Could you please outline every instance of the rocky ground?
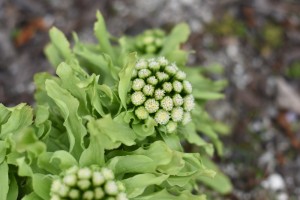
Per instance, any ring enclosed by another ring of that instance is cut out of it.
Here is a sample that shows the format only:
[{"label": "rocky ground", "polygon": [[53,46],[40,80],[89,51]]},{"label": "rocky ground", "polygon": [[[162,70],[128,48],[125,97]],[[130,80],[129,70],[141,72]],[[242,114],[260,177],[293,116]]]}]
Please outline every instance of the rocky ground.
[{"label": "rocky ground", "polygon": [[106,19],[108,28],[113,35],[118,36],[122,34],[135,34],[147,28],[160,27],[169,31],[176,23],[184,21],[191,25],[192,35],[184,48],[196,50],[189,60],[192,65],[200,65],[208,67],[215,64],[221,64],[226,72],[222,75],[213,75],[214,79],[226,78],[229,82],[225,100],[209,103],[208,108],[215,118],[226,123],[232,127],[231,135],[223,137],[225,149],[225,155],[221,158],[216,155],[216,159],[222,169],[231,179],[235,188],[231,195],[223,196],[210,192],[214,199],[268,200],[272,199],[285,200],[289,199],[300,200],[300,94],[300,3],[296,0],[226,0],[222,1],[214,0],[108,0],[95,1],[89,0],[51,0],[47,1],[27,0],[0,1],[0,101],[7,105],[14,105],[21,102],[33,103],[34,86],[32,82],[34,73],[41,71],[53,71],[43,53],[43,49],[48,40],[47,30],[54,24],[69,36],[75,30],[83,41],[93,41],[92,30],[96,10],[100,9]]}]

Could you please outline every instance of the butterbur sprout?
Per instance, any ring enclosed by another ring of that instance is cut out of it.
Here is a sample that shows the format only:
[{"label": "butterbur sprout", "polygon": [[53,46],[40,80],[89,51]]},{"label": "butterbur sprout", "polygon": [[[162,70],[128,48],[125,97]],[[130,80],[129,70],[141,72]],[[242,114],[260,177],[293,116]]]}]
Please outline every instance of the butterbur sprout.
[{"label": "butterbur sprout", "polygon": [[152,30],[148,30],[138,36],[135,44],[135,47],[137,51],[143,54],[147,53],[150,54],[157,54],[162,48],[165,37],[165,32],[159,29],[156,29]]},{"label": "butterbur sprout", "polygon": [[170,63],[165,57],[157,57],[159,58],[142,59],[138,60],[134,70],[138,77],[132,75],[132,90],[130,91],[131,99],[129,103],[133,105],[135,109],[134,112],[137,118],[141,120],[145,120],[149,117],[153,118],[157,123],[158,126],[166,125],[167,132],[170,133],[174,132],[177,128],[177,124],[187,124],[191,119],[190,113],[196,104],[192,94],[192,86],[190,82],[186,80],[186,74],[177,67],[175,63]]},{"label": "butterbur sprout", "polygon": [[50,191],[51,200],[75,199],[90,200],[96,200],[107,199],[111,198],[117,200],[128,200],[127,196],[125,192],[125,188],[122,183],[115,180],[113,172],[107,168],[99,168],[94,166],[92,167],[86,167],[82,168],[74,167],[64,173],[59,177],[53,180]]}]

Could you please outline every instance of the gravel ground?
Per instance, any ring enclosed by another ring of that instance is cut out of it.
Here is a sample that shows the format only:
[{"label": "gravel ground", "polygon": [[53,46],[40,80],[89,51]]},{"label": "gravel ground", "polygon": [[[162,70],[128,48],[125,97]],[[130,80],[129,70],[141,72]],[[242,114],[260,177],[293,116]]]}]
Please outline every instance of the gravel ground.
[{"label": "gravel ground", "polygon": [[69,37],[74,30],[83,41],[93,41],[92,28],[95,18],[95,13],[98,8],[106,18],[108,28],[113,35],[118,36],[125,33],[133,35],[147,28],[160,27],[169,31],[176,23],[184,21],[190,25],[192,34],[185,48],[196,50],[190,59],[190,64],[195,65],[209,66],[218,63],[224,66],[225,73],[221,75],[212,75],[214,79],[227,78],[230,86],[225,90],[226,99],[210,103],[207,108],[215,118],[226,123],[232,127],[231,135],[224,137],[225,155],[221,158],[216,155],[215,159],[222,169],[231,179],[235,188],[231,195],[223,196],[218,195],[211,192],[215,199],[267,200],[272,199],[280,200],[295,199],[300,199],[300,128],[299,124],[300,108],[300,75],[289,71],[296,65],[300,65],[300,3],[296,0],[256,0],[250,1],[226,0],[222,1],[214,0],[109,0],[94,1],[90,0],[50,0],[46,1],[28,0],[14,0],[6,1],[0,0],[0,101],[6,105],[14,105],[21,102],[33,103],[33,96],[34,86],[32,82],[33,74],[42,71],[48,71],[53,72],[43,53],[43,48],[48,41],[47,30],[54,25],[61,29]]}]

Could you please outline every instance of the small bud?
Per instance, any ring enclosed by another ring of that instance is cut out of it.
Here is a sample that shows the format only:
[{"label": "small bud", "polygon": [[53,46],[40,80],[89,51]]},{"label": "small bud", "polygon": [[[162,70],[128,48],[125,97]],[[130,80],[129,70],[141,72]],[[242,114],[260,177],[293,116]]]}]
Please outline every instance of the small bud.
[{"label": "small bud", "polygon": [[155,113],[159,108],[159,103],[154,99],[148,99],[145,103],[144,105],[146,110],[150,113]]},{"label": "small bud", "polygon": [[89,188],[91,184],[89,180],[80,180],[77,182],[77,186],[82,190],[85,190]]},{"label": "small bud", "polygon": [[145,81],[142,79],[137,78],[137,79],[134,80],[132,85],[132,89],[136,91],[140,91],[145,85]]},{"label": "small bud", "polygon": [[99,188],[96,188],[94,192],[95,196],[95,199],[102,199],[104,196],[105,195],[101,187],[97,187]]},{"label": "small bud", "polygon": [[80,194],[80,192],[76,189],[71,189],[68,195],[71,199],[78,199]]},{"label": "small bud", "polygon": [[77,173],[79,179],[87,179],[91,178],[92,174],[91,170],[88,168],[81,168],[83,169],[79,169]]},{"label": "small bud", "polygon": [[61,200],[61,198],[57,195],[53,195],[50,200]]},{"label": "small bud", "polygon": [[178,122],[182,121],[184,112],[182,107],[177,107],[173,109],[171,113],[171,117],[174,122]]},{"label": "small bud", "polygon": [[69,187],[65,185],[61,185],[61,186],[58,193],[61,197],[66,197],[68,195],[70,187],[69,189]]},{"label": "small bud", "polygon": [[147,83],[152,85],[156,85],[158,82],[157,78],[154,76],[149,76],[151,77],[147,78]]},{"label": "small bud", "polygon": [[160,100],[164,98],[163,97],[165,96],[165,91],[161,89],[156,89],[154,93],[154,96],[156,100]]},{"label": "small bud", "polygon": [[152,96],[154,92],[154,87],[152,85],[148,85],[148,84],[144,86],[143,89],[143,93],[147,96]]},{"label": "small bud", "polygon": [[88,200],[93,200],[94,198],[94,192],[92,191],[87,191],[83,193],[83,199]]},{"label": "small bud", "polygon": [[175,94],[173,97],[174,106],[181,106],[182,105],[184,101],[180,94]]},{"label": "small bud", "polygon": [[161,66],[165,66],[168,65],[168,60],[164,57],[159,57],[157,60]]},{"label": "small bud", "polygon": [[149,68],[155,71],[158,71],[160,68],[160,64],[159,63],[155,61],[151,61],[150,63],[149,61]]},{"label": "small bud", "polygon": [[138,71],[138,74],[139,78],[143,79],[149,77],[151,75],[151,71],[148,69],[142,69]]},{"label": "small bud", "polygon": [[184,97],[184,104],[183,106],[185,110],[189,112],[192,111],[193,107],[194,109],[195,104],[194,97],[191,95],[187,95],[189,96]]},{"label": "small bud", "polygon": [[169,65],[165,67],[165,71],[170,75],[172,76],[175,75],[178,70],[178,67],[174,64],[170,65]]},{"label": "small bud", "polygon": [[159,82],[165,81],[169,79],[169,75],[163,72],[158,72],[157,71],[156,76]]},{"label": "small bud", "polygon": [[121,182],[117,182],[118,187],[119,191],[125,192],[123,191],[125,191],[125,187],[124,186]]},{"label": "small bud", "polygon": [[76,174],[78,170],[78,167],[76,166],[74,166],[72,167],[66,171],[66,174]]},{"label": "small bud", "polygon": [[136,69],[133,69],[132,74],[132,78],[136,78],[138,74]]},{"label": "small bud", "polygon": [[144,59],[140,59],[135,66],[136,69],[138,70],[142,69],[146,69],[148,64],[146,60]]},{"label": "small bud", "polygon": [[150,44],[154,42],[154,38],[152,36],[148,36],[144,38],[143,43],[147,45],[148,44]]},{"label": "small bud", "polygon": [[162,108],[167,111],[171,111],[173,108],[173,101],[171,97],[167,96],[165,97],[161,100],[161,104],[160,102]]},{"label": "small bud", "polygon": [[111,180],[115,178],[113,173],[110,169],[106,168],[103,168],[101,171],[103,175],[106,180]]},{"label": "small bud", "polygon": [[181,71],[178,71],[175,76],[178,80],[183,80],[187,77],[186,76],[185,72]]},{"label": "small bud", "polygon": [[168,134],[169,133],[173,133],[177,128],[177,123],[173,121],[169,121],[166,126]]},{"label": "small bud", "polygon": [[146,99],[145,95],[141,92],[139,91],[135,92],[134,92],[131,97],[131,101],[135,106],[139,106],[139,105],[143,104]]},{"label": "small bud", "polygon": [[145,52],[150,54],[156,52],[157,49],[156,49],[155,45],[147,45],[145,50],[147,51]]},{"label": "small bud", "polygon": [[102,185],[105,181],[105,179],[101,172],[97,172],[97,171],[93,173],[93,179],[92,177],[93,185],[98,186]]},{"label": "small bud", "polygon": [[118,192],[118,187],[116,183],[117,182],[112,181],[108,181],[105,185],[105,192],[110,195],[116,195]]},{"label": "small bud", "polygon": [[148,111],[144,108],[146,107],[141,106],[139,107],[135,110],[135,115],[136,115],[138,119],[143,120],[147,119],[149,115]]},{"label": "small bud", "polygon": [[188,93],[186,94],[191,94],[192,92],[192,86],[190,82],[185,80],[183,82],[183,88],[184,92]]},{"label": "small bud", "polygon": [[157,111],[155,115],[155,120],[158,124],[163,125],[167,124],[169,121],[170,117],[168,112],[164,110],[161,109]]},{"label": "small bud", "polygon": [[59,180],[54,180],[51,186],[51,192],[58,193],[58,192],[60,189],[62,185],[61,181]]},{"label": "small bud", "polygon": [[180,93],[182,91],[183,87],[182,83],[178,81],[174,81],[173,83],[173,87],[174,91]]},{"label": "small bud", "polygon": [[183,116],[182,123],[184,125],[189,124],[187,123],[191,122],[192,118],[191,119],[191,114],[189,112],[185,112]]},{"label": "small bud", "polygon": [[63,181],[66,185],[71,186],[77,185],[76,184],[77,179],[76,175],[72,174],[68,174],[70,175],[66,175],[63,179]]},{"label": "small bud", "polygon": [[128,200],[128,199],[125,193],[119,193],[116,198],[116,200]]},{"label": "small bud", "polygon": [[165,82],[165,84],[164,82],[162,86],[164,90],[168,93],[170,93],[173,89],[173,87],[171,83],[169,82]]}]

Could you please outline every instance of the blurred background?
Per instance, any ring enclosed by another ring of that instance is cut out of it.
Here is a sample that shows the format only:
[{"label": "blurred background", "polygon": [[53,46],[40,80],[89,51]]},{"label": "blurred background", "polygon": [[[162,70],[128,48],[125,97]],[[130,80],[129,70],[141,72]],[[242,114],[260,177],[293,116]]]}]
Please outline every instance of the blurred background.
[{"label": "blurred background", "polygon": [[93,27],[96,10],[99,9],[104,14],[108,28],[112,35],[119,37],[123,34],[134,35],[146,29],[159,27],[167,31],[171,29],[175,24],[183,21],[189,23],[192,33],[188,42],[182,47],[189,50],[194,50],[190,57],[190,65],[210,66],[219,65],[224,66],[224,74],[211,75],[213,79],[228,79],[229,85],[225,91],[226,99],[210,103],[207,108],[217,120],[225,122],[232,128],[231,135],[223,137],[225,153],[223,157],[215,156],[214,160],[218,163],[223,172],[229,176],[234,186],[233,192],[225,196],[221,196],[207,188],[202,189],[208,192],[211,199],[269,200],[273,199],[284,200],[296,200],[300,199],[300,55],[300,4],[299,0],[139,0],[29,0],[0,0],[0,102],[8,106],[23,102],[33,104],[33,98],[34,86],[32,82],[34,73],[42,71],[54,72],[43,53],[43,49],[49,40],[47,32],[51,26],[57,26],[70,38],[73,31],[77,32],[81,40],[88,42],[94,42]]}]

